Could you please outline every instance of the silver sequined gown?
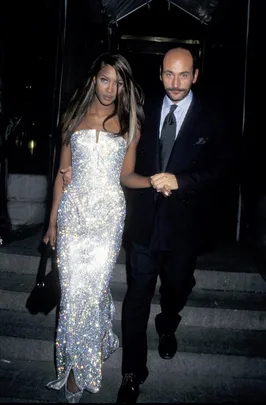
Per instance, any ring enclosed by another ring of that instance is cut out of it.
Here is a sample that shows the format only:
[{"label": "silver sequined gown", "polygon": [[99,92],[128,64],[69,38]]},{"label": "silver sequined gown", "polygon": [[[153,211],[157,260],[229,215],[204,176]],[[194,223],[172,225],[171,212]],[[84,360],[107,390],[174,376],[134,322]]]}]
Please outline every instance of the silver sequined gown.
[{"label": "silver sequined gown", "polygon": [[114,307],[109,287],[111,276],[120,248],[125,216],[125,203],[124,194],[120,184],[120,174],[123,160],[126,150],[126,141],[121,137],[107,132],[92,130],[78,130],[71,136],[72,168],[72,181],[64,193],[58,209],[57,240],[58,265],[61,288],[61,299],[59,320],[56,343],[57,379],[47,384],[48,388],[60,389],[66,382],[69,372],[73,370],[75,381],[80,390],[87,390],[94,393],[98,392],[101,385],[103,360],[107,359],[119,346],[118,339],[112,329],[112,322]]}]

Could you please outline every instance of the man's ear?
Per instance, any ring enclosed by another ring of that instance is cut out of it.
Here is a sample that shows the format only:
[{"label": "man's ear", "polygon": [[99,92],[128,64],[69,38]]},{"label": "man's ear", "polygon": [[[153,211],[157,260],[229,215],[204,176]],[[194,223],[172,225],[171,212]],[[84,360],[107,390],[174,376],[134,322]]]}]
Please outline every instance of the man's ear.
[{"label": "man's ear", "polygon": [[160,79],[162,82],[162,68],[160,66]]},{"label": "man's ear", "polygon": [[194,82],[195,84],[198,78],[199,73],[199,69],[196,69],[194,75],[192,84],[193,83],[194,85]]}]

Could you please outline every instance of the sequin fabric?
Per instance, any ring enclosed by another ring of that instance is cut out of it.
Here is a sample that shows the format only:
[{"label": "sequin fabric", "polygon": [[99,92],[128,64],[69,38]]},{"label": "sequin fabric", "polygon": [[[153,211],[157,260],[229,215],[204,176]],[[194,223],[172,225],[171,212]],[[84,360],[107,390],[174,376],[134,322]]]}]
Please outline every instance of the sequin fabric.
[{"label": "sequin fabric", "polygon": [[48,388],[60,389],[66,382],[72,368],[76,384],[79,389],[95,393],[100,389],[102,377],[102,364],[119,346],[119,341],[112,329],[112,320],[114,313],[114,306],[109,286],[112,273],[120,248],[125,216],[125,200],[123,191],[120,184],[120,174],[123,160],[126,150],[126,142],[122,137],[118,137],[111,133],[93,130],[80,130],[72,134],[70,145],[72,154],[72,181],[63,194],[58,210],[57,231],[57,257],[61,288],[61,299],[56,341],[56,357],[57,379],[47,384]]}]

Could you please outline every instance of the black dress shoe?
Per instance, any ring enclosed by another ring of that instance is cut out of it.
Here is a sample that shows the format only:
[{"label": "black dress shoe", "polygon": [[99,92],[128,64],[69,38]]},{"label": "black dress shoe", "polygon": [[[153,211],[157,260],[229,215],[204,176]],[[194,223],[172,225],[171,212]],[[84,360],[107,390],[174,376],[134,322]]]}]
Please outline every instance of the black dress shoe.
[{"label": "black dress shoe", "polygon": [[158,349],[159,354],[161,358],[165,359],[169,359],[173,358],[176,353],[177,349],[177,343],[176,338],[174,333],[169,333],[171,334],[164,334],[160,335]]},{"label": "black dress shoe", "polygon": [[122,383],[119,389],[116,403],[119,404],[129,404],[136,403],[137,399],[139,395],[139,381],[134,373],[126,373],[123,378]]}]

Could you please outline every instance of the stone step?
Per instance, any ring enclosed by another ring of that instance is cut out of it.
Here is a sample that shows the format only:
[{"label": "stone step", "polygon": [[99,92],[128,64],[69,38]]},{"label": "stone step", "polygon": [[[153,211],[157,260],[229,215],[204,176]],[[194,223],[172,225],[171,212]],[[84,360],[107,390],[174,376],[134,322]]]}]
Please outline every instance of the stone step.
[{"label": "stone step", "polygon": [[[154,324],[154,317],[160,310],[159,303],[158,280],[157,289],[152,303],[148,329],[148,345],[149,349],[148,364],[150,376],[142,387],[139,402],[145,403],[178,402],[243,402],[251,401],[263,402],[266,397],[266,348],[265,344],[266,332],[266,284],[262,277],[251,267],[243,266],[243,270],[227,271],[220,260],[214,271],[207,266],[205,270],[199,267],[195,272],[197,283],[182,313],[183,317],[177,332],[179,351],[175,358],[169,361],[162,360],[157,353],[158,338]],[[42,403],[65,402],[63,391],[58,392],[45,390],[46,382],[55,378],[54,362],[55,309],[48,315],[31,315],[25,307],[26,300],[34,285],[36,272],[39,262],[39,256],[1,253],[0,260],[0,403],[38,402]],[[85,393],[80,403],[114,403],[121,380],[120,368],[121,364],[121,348],[104,364],[103,377],[103,385],[99,394],[93,395]],[[121,306],[126,290],[126,270],[124,264],[117,263],[112,280],[111,288],[116,310],[113,327],[121,342]]]},{"label": "stone step", "polygon": [[[266,292],[259,292],[225,291],[202,289],[196,287],[191,293],[187,302],[187,306],[219,308],[227,308],[236,309],[255,310],[260,311],[266,309]],[[26,274],[22,275],[17,273],[4,272],[0,272],[0,290],[16,292],[25,292],[29,294],[32,290],[35,284],[35,275],[31,274]],[[111,288],[113,299],[117,301],[123,301],[127,288],[126,283],[118,282],[111,282]],[[158,304],[160,299],[159,290],[159,282],[152,302]],[[4,307],[4,302],[1,303],[2,307]],[[8,296],[5,297],[8,301]]]},{"label": "stone step", "polygon": [[[217,249],[212,252],[199,256],[197,262],[197,268],[200,269],[220,271],[229,271],[251,273],[257,273],[258,271],[256,264],[251,252],[247,249],[241,248],[238,246],[227,248],[221,248]],[[16,241],[9,245],[0,248],[0,262],[4,268],[10,264],[14,269],[20,269],[25,267],[25,271],[35,271],[40,259],[40,253],[36,245],[33,249],[27,249],[27,242],[22,240],[23,241]],[[117,264],[125,264],[126,260],[126,252],[122,246],[117,259]]]},{"label": "stone step", "polygon": [[[266,327],[266,312],[265,308],[261,311],[238,309],[218,308],[212,308],[192,307],[186,306],[180,313],[183,318],[182,322],[188,326],[210,327],[236,329],[251,330],[264,330]],[[25,305],[29,293],[0,290],[0,309],[24,312],[29,313]],[[122,301],[114,301],[116,311],[115,316],[115,320],[121,320]],[[159,304],[153,304],[151,306],[150,319],[153,319],[160,310]],[[55,312],[54,309],[51,314]]]},{"label": "stone step", "polygon": [[[197,269],[213,270],[218,271],[223,270],[238,272],[258,272],[257,264],[252,254],[251,246],[243,242],[227,241],[225,240],[217,243],[215,249],[209,252],[199,256],[197,263]],[[1,247],[0,252],[0,264],[1,262],[1,253],[24,255],[30,255],[38,257],[40,255],[39,251],[39,247],[44,231],[43,229],[38,229],[29,233],[30,236],[26,237],[22,235],[18,235],[16,240],[8,244]],[[123,247],[121,247],[117,262],[124,264],[126,259],[125,251]]]},{"label": "stone step", "polygon": [[[52,360],[56,317],[51,314],[48,316],[40,315],[32,315],[28,313],[20,313],[15,311],[1,310],[0,352],[2,357],[30,360],[41,360],[45,361]],[[265,345],[266,333],[266,329],[262,330],[229,328],[218,328],[212,325],[207,327],[190,325],[184,317],[177,331],[177,336],[179,344],[179,351],[216,354],[266,357],[266,349]],[[153,318],[151,317],[148,326],[148,345],[150,349],[156,350],[158,345],[158,336],[156,332]],[[121,344],[121,324],[120,320],[114,319],[113,324],[114,330],[118,337]]]},{"label": "stone step", "polygon": [[[241,402],[264,402],[266,395],[265,377],[266,373],[266,360],[258,358],[249,358],[238,356],[224,356],[204,354],[179,353],[170,361],[162,360],[156,352],[150,350],[148,354],[148,365],[150,372],[148,379],[141,387],[138,403],[189,403],[194,402],[198,403]],[[31,402],[48,403],[65,402],[63,389],[58,392],[46,389],[44,384],[55,378],[55,371],[53,362],[11,360],[1,359],[0,382],[1,402]],[[119,349],[107,360],[103,367],[103,377],[102,388],[98,394],[90,394],[85,391],[81,399],[80,403],[115,403],[117,392],[121,382],[120,366],[121,362],[121,349]]]},{"label": "stone step", "polygon": [[[196,285],[193,289],[208,289],[224,291],[266,292],[266,283],[262,276],[258,273],[217,271],[203,270],[196,269],[194,273],[196,281]],[[34,256],[30,256],[16,255],[19,257],[16,260],[22,259],[20,266],[13,266],[12,264],[14,257],[13,255],[7,255],[4,261],[0,263],[0,275],[3,273],[10,273],[10,278],[16,278],[15,274],[26,275],[32,275],[36,276],[39,262],[39,258],[36,262]],[[115,267],[112,278],[112,282],[126,283],[126,266],[123,264],[116,264]],[[52,268],[48,265],[47,272]],[[159,278],[157,283],[159,286]]]}]

